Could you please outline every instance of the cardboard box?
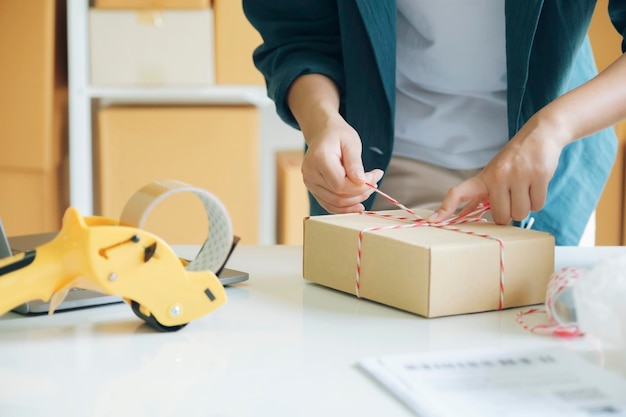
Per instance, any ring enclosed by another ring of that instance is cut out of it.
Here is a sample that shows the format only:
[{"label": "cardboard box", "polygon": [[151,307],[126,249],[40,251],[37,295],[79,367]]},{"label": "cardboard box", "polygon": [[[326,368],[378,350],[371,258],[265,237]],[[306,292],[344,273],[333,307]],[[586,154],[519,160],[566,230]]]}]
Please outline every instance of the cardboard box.
[{"label": "cardboard box", "polygon": [[67,99],[66,0],[2,0],[0,4],[0,59],[2,66],[0,73],[0,139],[0,216],[8,233],[12,235],[38,233],[56,230],[60,227],[62,211],[67,204],[68,184],[65,168],[67,153]]},{"label": "cardboard box", "polygon": [[67,89],[64,9],[65,1],[35,0],[30,1],[16,0],[3,0],[0,4],[0,60],[2,64],[0,75],[0,141],[2,148],[0,155],[0,169],[49,171],[57,168],[66,151],[67,137],[63,128],[67,125]]},{"label": "cardboard box", "polygon": [[2,196],[0,200],[0,215],[7,234],[11,236],[46,232],[60,230],[62,215],[68,204],[66,199],[59,197],[64,195],[63,190],[67,188],[67,178],[61,167],[57,170],[39,171],[0,168],[0,192]]},{"label": "cardboard box", "polygon": [[213,7],[215,13],[216,83],[234,85],[264,85],[263,77],[253,64],[252,56],[253,50],[263,42],[260,35],[249,22],[243,12],[242,0],[214,0]]},{"label": "cardboard box", "polygon": [[[626,217],[623,203],[626,199],[625,187],[626,155],[626,122],[621,122],[615,126],[618,142],[618,150],[612,171],[596,209],[596,235],[595,244],[611,246],[620,245],[626,245]],[[602,71],[622,55],[621,47],[622,39],[621,34],[616,31],[610,19],[608,12],[608,0],[598,0],[589,29],[589,37],[598,69]]]},{"label": "cardboard box", "polygon": [[301,168],[304,155],[304,150],[290,150],[276,152],[277,203],[277,244],[283,244],[302,245],[303,241],[303,219],[309,215],[309,205],[307,189],[303,182]]},{"label": "cardboard box", "polygon": [[[360,293],[361,297],[427,317],[434,317],[494,310],[498,309],[500,297],[500,246],[498,240],[432,227],[417,227],[391,230],[368,231],[363,234],[361,258]],[[303,278],[348,293],[355,294],[358,236],[361,231],[372,227],[398,225],[399,221],[362,214],[349,214],[311,217],[305,221]],[[546,233],[484,222],[460,225],[461,229],[496,237],[504,241],[504,308],[544,303],[549,279],[554,270],[554,238]],[[404,210],[380,212],[405,216]],[[425,218],[429,211],[417,211]]]},{"label": "cardboard box", "polygon": [[195,9],[212,7],[210,0],[94,0],[94,7],[102,9]]},{"label": "cardboard box", "polygon": [[213,10],[208,8],[195,10],[132,11],[91,9],[89,13],[91,85],[99,86],[204,86],[214,84],[215,78],[213,22]]},{"label": "cardboard box", "polygon": [[[98,214],[118,218],[131,195],[146,184],[158,179],[175,179],[203,188],[214,194],[224,203],[232,219],[235,234],[241,237],[241,244],[255,244],[258,239],[258,109],[253,106],[120,107],[102,107],[98,112],[97,138],[95,147],[96,163],[96,205]],[[150,217],[147,229],[161,236],[170,244],[202,244],[207,235],[207,222],[203,207],[193,194],[179,194],[160,203]]]}]

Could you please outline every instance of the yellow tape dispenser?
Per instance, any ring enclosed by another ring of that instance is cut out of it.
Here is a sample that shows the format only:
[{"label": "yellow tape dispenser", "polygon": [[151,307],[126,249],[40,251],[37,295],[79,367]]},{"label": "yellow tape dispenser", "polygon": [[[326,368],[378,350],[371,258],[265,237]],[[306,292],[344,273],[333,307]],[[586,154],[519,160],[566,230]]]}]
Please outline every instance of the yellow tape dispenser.
[{"label": "yellow tape dispenser", "polygon": [[[28,300],[50,300],[50,315],[62,301],[70,289],[75,288],[87,289],[121,297],[131,306],[134,313],[157,331],[176,331],[192,321],[213,311],[225,303],[227,297],[223,286],[213,271],[225,262],[232,248],[232,226],[224,208],[219,201],[207,192],[176,181],[166,180],[150,184],[139,191],[129,202],[122,217],[130,221],[124,222],[101,216],[82,217],[75,208],[69,207],[64,214],[61,231],[53,240],[30,251],[0,260],[0,316]],[[170,192],[191,191],[201,198],[209,215],[211,232],[195,260],[191,263],[179,258],[165,242],[155,235],[138,227],[126,225],[135,221],[142,223],[151,207]]]}]

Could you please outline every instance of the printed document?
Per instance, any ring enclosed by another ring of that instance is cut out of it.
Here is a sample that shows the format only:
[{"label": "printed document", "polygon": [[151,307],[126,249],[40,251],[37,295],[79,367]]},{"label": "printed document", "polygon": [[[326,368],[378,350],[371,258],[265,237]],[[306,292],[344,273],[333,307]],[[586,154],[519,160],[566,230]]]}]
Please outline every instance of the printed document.
[{"label": "printed document", "polygon": [[416,415],[424,417],[529,417],[626,417],[626,380],[618,373],[600,367],[577,354],[564,349],[548,348],[549,349],[503,351],[495,350],[434,352],[363,359],[358,365],[404,402]]}]

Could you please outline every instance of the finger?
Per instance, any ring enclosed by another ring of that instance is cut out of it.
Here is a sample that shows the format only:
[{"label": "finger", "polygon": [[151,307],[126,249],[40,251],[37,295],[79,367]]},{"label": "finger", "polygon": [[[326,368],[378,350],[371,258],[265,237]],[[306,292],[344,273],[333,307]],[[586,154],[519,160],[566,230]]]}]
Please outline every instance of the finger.
[{"label": "finger", "polygon": [[333,212],[340,212],[344,209],[358,205],[370,197],[374,190],[368,187],[360,193],[352,195],[339,194],[328,189],[321,185],[315,184],[307,187],[324,208],[331,207],[333,208]]},{"label": "finger", "polygon": [[314,193],[312,194],[318,202],[324,209],[330,213],[336,214],[355,213],[359,213],[365,210],[363,204],[359,203],[343,206],[339,206],[324,200],[324,199]]},{"label": "finger", "polygon": [[475,199],[484,198],[488,197],[488,191],[484,182],[477,177],[473,177],[450,189],[447,193],[441,205],[427,220],[432,222],[445,220],[452,216],[457,209],[464,203],[471,201]]},{"label": "finger", "polygon": [[530,193],[529,186],[525,184],[517,185],[510,191],[511,199],[511,206],[510,217],[514,220],[519,221],[525,219],[528,215],[530,211],[531,205],[531,198]]},{"label": "finger", "polygon": [[334,204],[338,204],[332,200],[352,200],[360,202],[368,198],[375,190],[365,184],[358,186],[349,181],[345,180],[338,186],[333,186],[328,183],[322,175],[314,182],[305,179],[305,184],[309,190],[317,193],[326,200]]},{"label": "finger", "polygon": [[303,180],[308,189],[314,192],[321,193],[318,189],[323,188],[329,195],[324,194],[325,199],[330,199],[332,194],[336,198],[350,198],[367,192],[371,189],[363,183],[357,184],[347,179],[343,167],[338,164],[333,165],[327,165],[315,170],[311,170],[303,171]]},{"label": "finger", "polygon": [[459,218],[467,216],[476,211],[480,209],[482,204],[483,204],[487,201],[483,198],[475,198],[465,205],[457,215]]},{"label": "finger", "polygon": [[495,223],[500,225],[509,224],[511,220],[511,196],[509,188],[504,185],[499,185],[490,190],[489,195],[489,199],[492,217]]},{"label": "finger", "polygon": [[[339,156],[335,154],[322,153],[309,151],[305,155],[301,170],[305,184],[311,191],[313,186],[320,184],[328,189],[337,190],[340,192],[345,192],[345,188],[355,185],[350,181],[346,181],[346,173]],[[356,194],[358,190],[347,191],[352,194]]]},{"label": "finger", "polygon": [[375,170],[370,171],[365,174],[366,182],[367,183],[372,185],[377,186],[378,182],[382,179],[384,173],[382,170],[378,169],[373,169]]},{"label": "finger", "polygon": [[366,181],[366,177],[361,157],[361,148],[356,146],[344,146],[342,148],[342,164],[345,171],[345,174],[349,180],[356,184],[364,184]]},{"label": "finger", "polygon": [[548,184],[544,183],[542,184],[533,184],[530,188],[529,192],[531,201],[530,207],[532,211],[538,211],[542,209],[545,203],[546,199]]},{"label": "finger", "polygon": [[317,172],[316,172],[321,180],[316,180],[319,184],[323,184],[325,188],[335,190],[339,193],[356,193],[359,187],[353,182],[347,180],[345,169],[340,163],[331,165],[321,166]]}]

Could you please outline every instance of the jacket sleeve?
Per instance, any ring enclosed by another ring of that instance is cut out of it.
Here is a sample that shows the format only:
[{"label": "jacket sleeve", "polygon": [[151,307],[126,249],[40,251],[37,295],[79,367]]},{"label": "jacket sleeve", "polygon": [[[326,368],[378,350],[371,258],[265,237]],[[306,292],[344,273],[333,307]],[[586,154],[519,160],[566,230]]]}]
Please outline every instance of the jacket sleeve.
[{"label": "jacket sleeve", "polygon": [[299,128],[287,104],[287,94],[292,83],[299,76],[311,73],[317,73],[325,75],[334,81],[340,91],[343,91],[343,69],[336,0],[243,0],[244,13],[250,22],[262,36],[264,42],[253,52],[253,60],[255,65],[265,78],[268,95],[275,103],[278,115],[292,127]]},{"label": "jacket sleeve", "polygon": [[609,0],[609,15],[613,24],[624,40],[622,42],[622,52],[626,52],[626,0]]}]

